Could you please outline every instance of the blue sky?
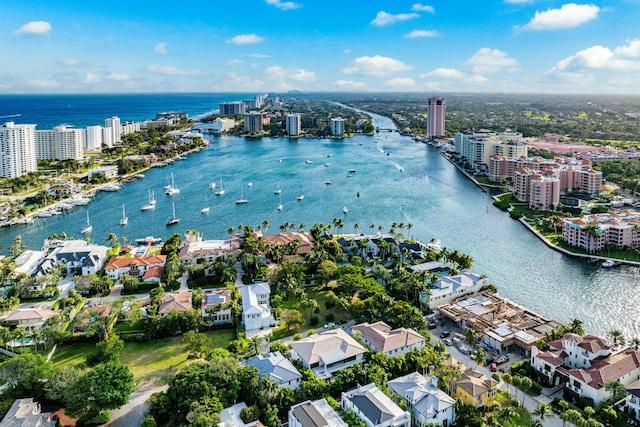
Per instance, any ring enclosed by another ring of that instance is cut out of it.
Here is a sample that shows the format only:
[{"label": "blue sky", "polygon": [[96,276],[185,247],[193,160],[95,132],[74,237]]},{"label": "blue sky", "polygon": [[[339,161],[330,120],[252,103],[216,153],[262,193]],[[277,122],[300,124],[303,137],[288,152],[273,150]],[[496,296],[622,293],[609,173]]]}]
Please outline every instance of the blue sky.
[{"label": "blue sky", "polygon": [[4,2],[0,16],[0,44],[4,55],[0,68],[0,93],[210,92],[360,91],[493,92],[520,93],[599,93],[640,94],[640,0],[598,0],[593,2],[537,0],[425,0],[421,2],[394,0],[325,0],[163,1],[113,0],[108,2],[47,0],[40,2]]}]

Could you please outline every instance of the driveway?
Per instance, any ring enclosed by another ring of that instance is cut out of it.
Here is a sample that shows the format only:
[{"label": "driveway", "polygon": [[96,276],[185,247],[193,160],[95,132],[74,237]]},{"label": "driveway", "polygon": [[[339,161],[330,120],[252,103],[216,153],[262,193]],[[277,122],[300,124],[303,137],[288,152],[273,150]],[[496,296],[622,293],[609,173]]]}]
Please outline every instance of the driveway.
[{"label": "driveway", "polygon": [[110,427],[125,427],[140,426],[141,423],[148,409],[146,402],[152,394],[159,392],[163,392],[167,390],[169,386],[165,385],[150,390],[132,393],[128,404],[114,411],[110,411],[111,418]]}]

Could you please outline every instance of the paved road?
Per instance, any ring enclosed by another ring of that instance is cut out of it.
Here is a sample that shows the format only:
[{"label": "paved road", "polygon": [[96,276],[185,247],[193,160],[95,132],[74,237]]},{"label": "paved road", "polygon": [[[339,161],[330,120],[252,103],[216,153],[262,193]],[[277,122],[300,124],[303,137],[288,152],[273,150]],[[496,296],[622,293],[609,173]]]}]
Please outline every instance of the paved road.
[{"label": "paved road", "polygon": [[166,391],[169,386],[165,385],[150,390],[132,393],[128,404],[117,410],[110,411],[111,418],[110,427],[129,427],[140,426],[141,423],[148,409],[146,402],[153,393]]}]

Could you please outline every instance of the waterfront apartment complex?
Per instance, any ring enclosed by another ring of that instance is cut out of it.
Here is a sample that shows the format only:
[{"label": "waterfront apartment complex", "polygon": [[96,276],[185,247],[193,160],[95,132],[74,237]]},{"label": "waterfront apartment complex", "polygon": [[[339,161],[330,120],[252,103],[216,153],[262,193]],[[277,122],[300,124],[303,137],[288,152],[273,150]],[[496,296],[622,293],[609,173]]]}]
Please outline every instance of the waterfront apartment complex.
[{"label": "waterfront apartment complex", "polygon": [[18,177],[26,173],[37,171],[37,165],[35,149],[35,124],[16,124],[13,122],[7,122],[0,127],[0,177],[9,178],[13,178]]},{"label": "waterfront apartment complex", "polygon": [[470,164],[475,173],[488,173],[491,156],[496,155],[502,155],[508,158],[513,158],[526,157],[528,153],[528,146],[522,142],[522,134],[508,130],[500,133],[486,130],[468,130],[466,131],[457,133],[455,139],[455,151]]},{"label": "waterfront apartment complex", "polygon": [[562,226],[562,239],[570,245],[584,249],[590,253],[596,252],[604,250],[607,245],[624,248],[636,247],[640,245],[640,214],[626,210],[616,213],[593,214],[581,218],[564,218]]},{"label": "waterfront apartment complex", "polygon": [[298,113],[286,114],[286,131],[289,136],[298,136],[301,132],[301,115]]},{"label": "waterfront apartment complex", "polygon": [[67,128],[66,126],[57,126],[49,130],[35,130],[35,151],[37,160],[65,160],[69,159],[80,160],[83,158],[83,151],[86,132],[84,129]]},{"label": "waterfront apartment complex", "polygon": [[338,118],[332,118],[331,121],[331,135],[334,136],[340,137],[344,135],[345,130],[344,129],[344,119],[340,117]]},{"label": "waterfront apartment complex", "polygon": [[106,145],[111,146],[116,143],[121,142],[122,130],[121,123],[119,117],[114,116],[104,120],[104,127],[106,130],[105,132],[110,135],[112,145]]},{"label": "waterfront apartment complex", "polygon": [[440,97],[433,97],[428,99],[427,118],[427,137],[430,138],[444,136],[445,132],[445,117],[446,103],[444,98]]},{"label": "waterfront apartment complex", "polygon": [[253,111],[244,115],[244,127],[245,133],[250,134],[259,134],[263,133],[263,113]]},{"label": "waterfront apartment complex", "polygon": [[240,101],[233,102],[224,102],[219,104],[220,115],[238,115],[246,113],[246,107],[244,102]]}]

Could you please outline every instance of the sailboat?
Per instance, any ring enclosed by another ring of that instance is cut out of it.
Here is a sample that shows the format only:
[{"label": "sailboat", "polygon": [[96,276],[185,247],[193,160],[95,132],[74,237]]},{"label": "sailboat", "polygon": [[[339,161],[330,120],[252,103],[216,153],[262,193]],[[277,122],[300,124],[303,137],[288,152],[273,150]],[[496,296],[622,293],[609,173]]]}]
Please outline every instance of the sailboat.
[{"label": "sailboat", "polygon": [[171,178],[171,184],[167,187],[165,189],[165,194],[171,196],[179,194],[180,190],[179,189],[175,187],[174,178],[173,172],[172,171]]},{"label": "sailboat", "polygon": [[281,211],[283,210],[282,199],[282,198],[280,194],[279,197],[280,202],[277,208],[280,212]]},{"label": "sailboat", "polygon": [[169,226],[177,224],[180,222],[180,219],[176,217],[175,210],[175,203],[172,202],[172,210],[173,216],[167,220],[166,225],[167,226]]},{"label": "sailboat", "polygon": [[281,194],[281,189],[279,185],[278,186],[278,187],[275,191],[274,189],[274,194]]},{"label": "sailboat", "polygon": [[92,232],[93,227],[90,222],[89,216],[89,212],[87,210],[87,218],[86,220],[87,224],[81,231],[82,234],[88,234]]},{"label": "sailboat", "polygon": [[214,193],[217,196],[221,196],[225,194],[225,190],[223,188],[222,177],[220,180],[220,189]]},{"label": "sailboat", "polygon": [[156,202],[154,197],[154,193],[150,188],[149,191],[149,199],[148,204],[143,205],[140,209],[142,211],[152,210],[156,208],[155,207]]},{"label": "sailboat", "polygon": [[126,216],[125,209],[125,205],[122,205],[122,217],[120,220],[120,225],[123,226],[128,224],[128,217]]},{"label": "sailboat", "polygon": [[241,197],[234,202],[237,204],[244,204],[248,203],[248,200],[244,197],[244,193],[242,189],[241,191]]},{"label": "sailboat", "polygon": [[[208,206],[206,206],[200,210],[201,214],[208,214],[210,211],[210,207]],[[206,194],[205,196],[205,205],[208,201]]]},{"label": "sailboat", "polygon": [[343,212],[344,214],[348,214],[348,209],[345,205],[343,208]]}]

